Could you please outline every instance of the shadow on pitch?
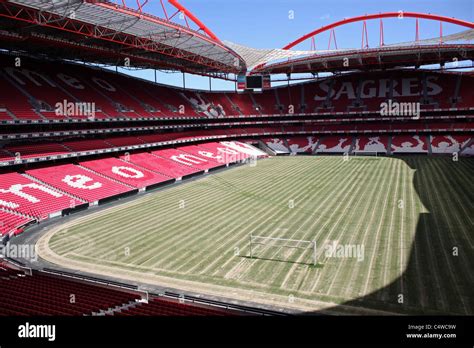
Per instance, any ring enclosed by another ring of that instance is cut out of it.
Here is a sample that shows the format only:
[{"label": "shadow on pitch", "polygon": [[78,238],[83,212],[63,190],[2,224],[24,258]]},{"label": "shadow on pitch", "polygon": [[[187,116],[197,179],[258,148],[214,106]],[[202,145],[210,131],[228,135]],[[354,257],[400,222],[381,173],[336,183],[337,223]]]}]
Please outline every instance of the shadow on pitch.
[{"label": "shadow on pitch", "polygon": [[[472,290],[472,284],[474,264],[474,249],[470,248],[468,236],[462,233],[461,224],[472,228],[472,217],[474,197],[474,191],[468,180],[474,173],[474,159],[464,159],[454,163],[450,157],[429,157],[424,156],[403,156],[397,159],[405,162],[414,172],[412,184],[416,194],[426,210],[417,217],[417,225],[411,248],[406,251],[407,265],[398,277],[380,288],[366,295],[346,301],[341,305],[383,310],[393,313],[425,315],[472,315],[474,311],[474,298]],[[460,163],[464,163],[464,172],[455,167]],[[454,246],[460,251],[457,257],[453,255]],[[321,314],[317,311],[308,313]],[[399,198],[404,198],[402,193]]]}]

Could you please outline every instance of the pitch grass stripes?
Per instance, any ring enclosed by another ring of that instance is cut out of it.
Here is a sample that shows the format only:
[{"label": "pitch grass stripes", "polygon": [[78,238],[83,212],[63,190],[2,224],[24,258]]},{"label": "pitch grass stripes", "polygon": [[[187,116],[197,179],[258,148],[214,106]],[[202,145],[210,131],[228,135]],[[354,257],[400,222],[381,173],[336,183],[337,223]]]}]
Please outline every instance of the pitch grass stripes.
[{"label": "pitch grass stripes", "polygon": [[[297,234],[298,230],[298,226],[294,225],[294,224],[287,228],[286,227],[287,231],[291,231],[291,234],[285,234],[285,237],[296,239],[312,238],[310,239],[318,241],[318,236],[314,237],[311,237],[306,234],[303,235]],[[257,267],[252,273],[252,270],[248,273],[247,278],[253,279],[258,277],[258,273],[263,272],[264,275],[267,272],[272,272],[273,274],[277,274],[276,269],[274,273],[273,270],[268,270],[268,267],[272,267],[271,263],[267,263],[261,267]],[[304,210],[307,208],[305,206],[301,207],[296,206],[295,208],[291,209],[285,209],[286,215],[283,215],[283,219],[287,221],[292,221],[293,217],[298,214],[298,210]],[[263,253],[262,259],[266,259],[271,260],[277,257],[278,252],[273,248],[268,248],[266,253]],[[315,210],[320,217],[327,216],[329,209],[321,210],[319,205]],[[320,203],[325,204],[326,202],[332,196],[328,191],[326,200],[324,200]],[[281,216],[279,216],[278,220],[273,221],[273,225],[277,226],[279,219],[280,221]],[[311,199],[307,199],[306,203],[310,204],[314,201]],[[348,191],[346,190],[341,190],[341,194]],[[288,257],[292,256],[290,252],[287,256]],[[266,235],[264,231],[261,235]],[[293,251],[293,255],[298,251]],[[291,194],[291,187],[289,193],[287,194]],[[257,261],[253,261],[254,265]],[[301,186],[306,186],[304,185],[298,185]]]},{"label": "pitch grass stripes", "polygon": [[[322,230],[326,230],[326,241],[330,242],[332,240],[340,241],[337,237],[336,239],[331,237],[334,231],[336,223],[340,220],[340,218],[345,216],[348,207],[355,209],[360,208],[355,206],[348,205],[345,205],[344,210],[340,211],[337,209],[333,209],[333,216],[338,219],[335,224],[333,221],[328,221],[322,226]],[[357,185],[357,181],[362,178],[355,176],[357,177],[352,177],[347,181],[350,185],[350,189],[343,190],[346,192],[346,196],[344,196],[344,199],[349,199],[350,196],[353,200],[357,195],[359,191],[353,191],[355,187],[357,190],[365,185]],[[330,275],[326,272],[319,272],[319,274],[315,277],[315,281],[312,281],[311,292],[318,292],[322,285],[320,285],[320,280]],[[334,266],[333,260],[329,259],[330,260],[325,260],[325,264],[328,269]],[[363,171],[358,170],[359,175],[363,175]],[[338,198],[334,201],[340,204]],[[361,163],[367,163],[369,162],[361,161]],[[348,202],[351,203],[351,201]]]},{"label": "pitch grass stripes", "polygon": [[[449,158],[410,157],[402,158],[351,158],[348,162],[338,156],[296,157],[270,158],[259,162],[256,167],[238,167],[153,193],[125,206],[117,206],[93,216],[79,219],[77,223],[55,234],[49,244],[53,251],[68,258],[94,264],[113,266],[120,277],[120,270],[131,270],[218,285],[259,291],[277,295],[283,295],[369,307],[405,313],[427,313],[470,314],[474,312],[471,292],[474,264],[473,237],[473,159],[454,162]],[[318,241],[319,265],[311,266],[311,255],[302,250],[259,247],[253,260],[248,257],[248,233],[267,236]],[[326,257],[323,246],[334,240],[341,246],[363,245],[365,257],[359,262],[356,257]],[[458,245],[459,255],[454,257],[451,250]],[[401,293],[404,299],[403,304],[396,301]]]},{"label": "pitch grass stripes", "polygon": [[[287,270],[282,286],[284,288],[300,290],[304,291],[307,279],[312,279],[315,270],[303,270],[302,267],[295,263]],[[320,223],[321,219],[325,215],[320,213],[325,205],[327,209],[331,209],[332,205],[328,204],[323,199],[315,209],[313,215],[318,218],[314,218],[309,227],[306,227],[304,224],[306,230],[310,233],[315,230]],[[319,248],[318,257],[320,260],[323,255],[325,241],[319,240]],[[324,228],[321,228],[314,239],[318,240]],[[335,199],[331,195],[327,195],[328,198],[330,198],[334,201],[340,201]],[[297,262],[301,262],[303,255],[301,255]],[[311,234],[304,236],[309,238]],[[357,209],[351,209],[352,212]],[[296,277],[296,280],[291,279]],[[328,180],[328,185],[330,182]],[[334,224],[335,227],[337,224]]]},{"label": "pitch grass stripes", "polygon": [[[352,208],[352,215],[349,217],[348,222],[344,228],[347,229],[353,230],[353,233],[344,233],[345,229],[341,229],[341,236],[337,237],[340,241],[343,237],[346,239],[341,241],[350,245],[356,244],[354,242],[363,236],[359,233],[363,231],[361,228],[362,224],[367,221],[367,215],[369,211],[374,209],[375,196],[382,187],[381,186],[390,168],[386,166],[380,165],[377,169],[372,172],[376,180],[374,184],[370,185],[370,181],[365,185],[359,185],[366,190],[370,190],[370,198],[364,202],[363,198],[367,197],[366,191],[359,195],[359,199]],[[329,285],[320,290],[327,295],[338,293],[341,297],[341,292],[346,289],[346,283],[343,278],[348,279],[352,273],[352,268],[354,264],[351,259],[342,259],[337,263],[335,272],[333,278],[324,283]],[[339,273],[342,269],[346,274],[345,276],[339,278]],[[349,242],[346,238],[350,236]],[[358,220],[356,217],[358,214]],[[353,220],[355,224],[352,223]]]}]

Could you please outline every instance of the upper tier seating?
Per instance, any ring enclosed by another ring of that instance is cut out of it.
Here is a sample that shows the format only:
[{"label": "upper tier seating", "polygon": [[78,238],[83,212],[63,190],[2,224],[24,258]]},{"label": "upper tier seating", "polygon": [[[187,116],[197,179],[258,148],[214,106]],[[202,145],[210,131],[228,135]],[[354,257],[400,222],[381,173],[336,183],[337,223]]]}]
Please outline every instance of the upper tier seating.
[{"label": "upper tier seating", "polygon": [[127,136],[129,137],[123,136],[125,137],[112,137],[105,139],[106,143],[110,144],[117,147],[131,146],[136,145],[144,144],[146,142],[141,139],[137,137],[131,136]]},{"label": "upper tier seating", "polygon": [[[387,72],[359,73],[329,77],[317,81],[265,90],[261,93],[210,92],[186,90],[156,84],[113,72],[109,70],[68,63],[40,61],[24,57],[22,67],[14,67],[12,57],[0,55],[0,62],[0,109],[9,110],[0,112],[0,119],[54,119],[85,118],[89,116],[75,112],[65,115],[56,113],[56,105],[63,103],[93,103],[96,119],[109,118],[192,117],[209,118],[240,115],[281,114],[301,113],[303,103],[305,113],[324,112],[371,111],[380,112],[382,103],[390,99],[397,102],[420,102],[422,109],[461,107],[471,107],[474,99],[473,74],[406,70],[397,73]],[[291,104],[294,110],[288,109]],[[459,87],[459,95],[455,95]]]},{"label": "upper tier seating", "polygon": [[422,135],[415,135],[411,136],[405,135],[401,135],[399,136],[393,136],[392,138],[391,149],[392,153],[427,153],[428,151],[427,145],[426,136]]},{"label": "upper tier seating", "polygon": [[287,142],[289,146],[289,150],[293,153],[307,153],[312,154],[317,145],[319,140],[319,139],[315,137],[311,136],[306,136],[308,137],[297,137],[287,138]]},{"label": "upper tier seating", "polygon": [[34,143],[30,145],[10,146],[4,149],[15,155],[16,158],[27,158],[42,157],[58,155],[63,154],[71,152],[62,145],[57,143]]},{"label": "upper tier seating", "polygon": [[134,187],[141,188],[172,180],[172,178],[153,172],[116,158],[107,158],[103,159],[81,162],[79,164],[96,172]]},{"label": "upper tier seating", "polygon": [[[226,94],[231,100],[234,105],[240,110],[241,114],[246,115],[258,115],[259,113],[255,108],[252,100],[249,93],[226,93]],[[239,112],[233,110],[232,115],[239,115]]]},{"label": "upper tier seating", "polygon": [[88,202],[95,202],[102,199],[118,195],[131,191],[133,189],[93,173],[82,168],[71,164],[50,167],[30,170],[29,169],[26,173],[50,185],[70,194],[80,198]]},{"label": "upper tier seating", "polygon": [[[82,204],[82,202],[56,190],[41,184],[17,173],[10,173],[6,174],[0,174],[0,207],[22,213],[40,219],[44,219],[48,218],[50,214],[62,212],[65,209],[72,208]],[[52,167],[52,171],[56,171],[56,167]]]},{"label": "upper tier seating", "polygon": [[0,236],[3,236],[7,234],[17,234],[22,231],[21,227],[34,220],[33,219],[16,213],[10,212],[0,209]]},{"label": "upper tier seating", "polygon": [[61,143],[68,149],[69,149],[74,152],[81,152],[93,150],[106,149],[112,148],[115,146],[102,140],[78,140],[76,141],[68,141]]},{"label": "upper tier seating", "polygon": [[0,120],[10,120],[8,121],[15,119],[6,111],[4,111],[0,110]]},{"label": "upper tier seating", "polygon": [[15,157],[10,154],[10,153],[4,150],[0,150],[0,162],[6,161],[10,161],[15,159]]}]

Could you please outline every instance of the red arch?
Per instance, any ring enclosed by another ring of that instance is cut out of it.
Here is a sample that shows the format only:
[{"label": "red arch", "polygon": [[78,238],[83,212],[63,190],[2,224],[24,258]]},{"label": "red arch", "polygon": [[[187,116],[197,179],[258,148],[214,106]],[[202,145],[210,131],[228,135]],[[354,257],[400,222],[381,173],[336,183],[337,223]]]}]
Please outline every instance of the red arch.
[{"label": "red arch", "polygon": [[178,0],[168,0],[168,2],[183,13],[188,17],[202,30],[210,37],[216,41],[221,42],[219,38],[201,21],[192,13],[185,7],[178,2]]},{"label": "red arch", "polygon": [[399,12],[390,12],[375,14],[365,15],[349,18],[344,19],[322,27],[307,34],[301,37],[282,48],[287,51],[302,42],[318,34],[323,32],[345,24],[362,21],[374,19],[389,18],[398,17],[402,15],[404,17],[426,19],[433,20],[437,20],[458,25],[463,26],[474,29],[474,23],[472,22],[456,19],[456,18],[424,13],[408,12],[401,11]]}]

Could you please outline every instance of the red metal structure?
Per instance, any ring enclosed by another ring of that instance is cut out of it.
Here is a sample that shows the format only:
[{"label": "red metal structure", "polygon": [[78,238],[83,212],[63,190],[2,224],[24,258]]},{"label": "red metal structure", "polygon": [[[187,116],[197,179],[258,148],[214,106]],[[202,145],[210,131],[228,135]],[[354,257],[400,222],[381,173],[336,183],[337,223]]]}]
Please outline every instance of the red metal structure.
[{"label": "red metal structure", "polygon": [[[319,28],[299,38],[282,48],[288,50],[309,39],[321,33],[349,23],[357,22],[361,21],[365,23],[367,20],[389,18],[410,18],[434,20],[458,25],[473,29],[474,29],[474,23],[472,22],[461,20],[455,18],[432,14],[398,11],[400,12],[391,12],[365,15],[344,19]],[[442,26],[440,26],[440,37],[442,37]],[[383,33],[383,26],[381,23],[381,33]],[[363,28],[366,34],[366,27],[364,24]],[[418,24],[417,26],[417,38],[418,36]]]},{"label": "red metal structure", "polygon": [[[187,9],[176,0],[168,0],[178,11],[169,17],[163,2],[164,19],[142,12],[149,0],[136,0],[137,9],[127,7],[124,0],[119,4],[101,0],[75,0],[62,5],[51,2],[39,2],[33,3],[22,0],[0,1],[0,26],[10,28],[11,33],[2,33],[4,39],[8,38],[9,44],[16,48],[15,44],[24,46],[25,41],[31,42],[31,47],[39,53],[46,40],[53,46],[82,45],[80,52],[88,52],[93,45],[96,49],[94,56],[94,62],[115,65],[126,57],[132,57],[132,62],[140,67],[165,68],[205,75],[211,73],[220,74],[237,73],[245,69],[245,63],[239,55],[221,43],[217,36]],[[170,21],[178,12],[185,18],[186,26]],[[43,44],[32,43],[41,35]],[[197,31],[191,28],[190,21],[197,26]],[[76,51],[75,56],[83,57]],[[65,49],[64,54],[69,54]],[[44,47],[42,53],[46,53]]]}]

